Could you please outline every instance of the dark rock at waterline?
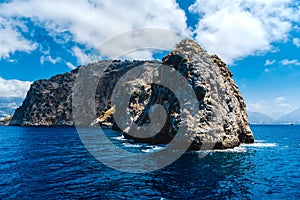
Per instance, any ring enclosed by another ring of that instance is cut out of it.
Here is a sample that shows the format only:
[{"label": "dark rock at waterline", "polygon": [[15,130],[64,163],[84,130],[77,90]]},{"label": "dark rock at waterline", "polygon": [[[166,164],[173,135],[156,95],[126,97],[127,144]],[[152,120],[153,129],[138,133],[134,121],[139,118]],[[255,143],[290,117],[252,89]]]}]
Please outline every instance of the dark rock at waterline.
[{"label": "dark rock at waterline", "polygon": [[[179,45],[164,58],[161,64],[169,66],[182,74],[187,80],[195,92],[199,108],[199,112],[196,117],[185,111],[181,111],[179,102],[175,94],[167,88],[160,85],[144,82],[144,87],[136,87],[143,81],[142,78],[127,84],[135,90],[129,102],[123,102],[128,105],[128,113],[134,122],[140,126],[146,125],[152,123],[150,119],[149,114],[153,105],[158,104],[163,106],[167,114],[165,123],[161,131],[154,136],[146,138],[141,138],[127,134],[130,127],[124,133],[125,137],[135,140],[137,142],[144,142],[153,144],[166,143],[170,142],[176,134],[179,128],[184,122],[191,131],[189,137],[192,142],[190,149],[198,150],[206,143],[210,141],[214,144],[214,148],[221,149],[232,148],[242,143],[250,143],[254,142],[254,138],[249,126],[245,102],[232,78],[232,74],[229,70],[227,65],[216,55],[210,55],[192,40],[183,40]],[[69,72],[61,75],[55,76],[48,80],[41,80],[34,82],[31,86],[21,107],[18,108],[10,121],[10,125],[35,126],[75,126],[72,113],[72,93],[75,81],[78,75],[78,69]],[[97,69],[105,67],[104,74],[100,77],[94,100],[96,105],[94,121],[87,121],[79,125],[88,125],[100,123],[102,125],[118,129],[120,124],[116,124],[114,119],[113,114],[119,108],[111,104],[111,94],[118,80],[128,71],[138,66],[146,66],[150,64],[159,64],[159,61],[98,61],[100,62],[88,64],[93,66],[91,73],[95,76],[99,76]],[[91,114],[83,111],[82,111],[82,119]],[[182,120],[181,116],[189,117],[186,121]],[[87,80],[86,85],[93,84]],[[122,98],[118,100],[122,102]]]}]

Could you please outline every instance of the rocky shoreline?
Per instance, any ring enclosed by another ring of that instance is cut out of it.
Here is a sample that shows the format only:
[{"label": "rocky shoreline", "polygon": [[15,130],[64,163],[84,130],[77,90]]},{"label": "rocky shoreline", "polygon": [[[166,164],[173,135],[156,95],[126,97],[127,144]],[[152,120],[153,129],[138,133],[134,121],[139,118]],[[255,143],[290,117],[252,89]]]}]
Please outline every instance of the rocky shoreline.
[{"label": "rocky shoreline", "polygon": [[[222,149],[233,148],[243,143],[254,143],[254,137],[249,126],[245,103],[243,98],[232,78],[232,74],[229,70],[227,65],[216,55],[210,55],[192,40],[184,40],[160,62],[158,61],[101,61],[90,64],[100,67],[106,67],[103,75],[99,81],[95,97],[97,118],[85,125],[90,125],[94,123],[113,128],[118,130],[118,125],[115,123],[113,115],[117,110],[111,102],[111,94],[114,87],[120,78],[128,71],[139,66],[154,64],[160,64],[168,66],[175,69],[183,75],[192,87],[196,94],[199,105],[199,112],[197,118],[189,118],[187,126],[193,131],[189,136],[193,142],[190,149],[199,150],[204,142],[211,140],[216,141],[214,149]],[[58,75],[53,77],[48,80],[38,80],[32,84],[22,105],[15,112],[8,125],[21,126],[75,126],[72,114],[72,93],[75,81],[78,75],[79,68],[67,73]],[[150,123],[149,113],[152,105],[159,104],[163,106],[167,114],[167,119],[164,126],[160,132],[154,136],[143,138],[135,137],[125,133],[124,136],[138,142],[143,142],[153,144],[169,143],[177,133],[178,128],[183,122],[180,117],[183,116],[189,117],[191,114],[180,110],[180,106],[176,97],[168,88],[153,84],[149,84],[145,83],[143,87],[135,88],[136,91],[129,102],[128,113],[133,116],[134,122],[141,126]],[[97,77],[97,71],[90,72]],[[212,137],[211,133],[212,131],[216,132]],[[83,117],[89,113],[82,113]],[[134,83],[130,83],[134,88]]]}]

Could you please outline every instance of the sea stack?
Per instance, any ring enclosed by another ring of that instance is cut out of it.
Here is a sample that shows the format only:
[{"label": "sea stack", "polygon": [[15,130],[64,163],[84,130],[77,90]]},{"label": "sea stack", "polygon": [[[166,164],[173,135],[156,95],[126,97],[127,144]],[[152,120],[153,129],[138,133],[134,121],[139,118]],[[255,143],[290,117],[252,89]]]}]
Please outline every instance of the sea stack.
[{"label": "sea stack", "polygon": [[[254,143],[254,137],[250,129],[244,100],[238,88],[232,78],[232,74],[229,70],[228,66],[216,55],[210,55],[195,42],[191,40],[183,40],[166,56],[162,60],[160,64],[168,66],[175,69],[183,75],[194,89],[199,105],[199,112],[197,118],[191,118],[188,123],[194,128],[193,134],[189,136],[193,142],[189,149],[195,150],[199,150],[205,141],[211,137],[211,132],[215,131],[214,139],[215,143],[213,149],[220,149],[234,148],[242,143]],[[79,70],[77,69],[67,73],[55,76],[48,80],[40,80],[33,83],[21,107],[17,109],[13,117],[10,122],[10,125],[33,126],[73,126],[74,122],[72,116],[72,90]],[[167,143],[171,141],[175,135],[181,122],[180,118],[181,114],[180,106],[176,97],[168,88],[153,84],[145,84],[145,86],[140,88],[134,94],[129,103],[129,111],[133,116],[135,123],[139,125],[149,123],[149,109],[151,109],[151,105],[158,104],[163,106],[167,114],[167,120],[164,126],[160,132],[154,136],[147,138],[142,138],[134,137],[124,133],[125,137],[140,142],[155,144]],[[89,124],[97,123],[117,129],[119,127],[114,123],[113,114],[116,108],[111,103],[110,98],[113,89],[118,80],[129,70],[141,65],[146,65],[150,63],[160,63],[157,61],[113,61],[106,65],[105,73],[98,84],[95,102],[97,103],[96,114],[100,120],[92,122]],[[108,61],[100,61],[92,64],[102,66]]]},{"label": "sea stack", "polygon": [[[195,42],[191,40],[183,40],[175,49],[162,59],[162,64],[170,66],[181,73],[188,81],[192,86],[196,94],[199,104],[199,118],[189,118],[189,123],[193,130],[193,135],[190,136],[193,141],[190,149],[199,150],[204,142],[210,141],[215,142],[214,149],[222,149],[233,148],[243,143],[254,143],[254,137],[249,126],[245,102],[238,88],[232,78],[232,74],[229,70],[228,66],[216,55],[210,55]],[[173,138],[180,123],[180,109],[176,97],[168,88],[157,86],[153,86],[146,92],[140,91],[140,93],[148,94],[148,97],[143,98],[146,103],[140,102],[139,103],[143,110],[136,122],[140,125],[147,123],[148,115],[149,111],[146,109],[151,109],[151,105],[159,104],[163,105],[168,115],[167,121],[162,131],[153,137],[142,139],[125,134],[125,137],[132,139],[138,142],[145,142],[153,144],[164,143],[170,142]]]}]

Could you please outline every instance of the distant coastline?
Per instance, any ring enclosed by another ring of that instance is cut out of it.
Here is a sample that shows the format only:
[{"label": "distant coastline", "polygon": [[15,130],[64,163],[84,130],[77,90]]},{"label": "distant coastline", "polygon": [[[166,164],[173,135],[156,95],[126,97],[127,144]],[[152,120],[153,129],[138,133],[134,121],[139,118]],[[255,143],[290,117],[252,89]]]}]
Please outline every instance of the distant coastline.
[{"label": "distant coastline", "polygon": [[270,124],[264,123],[266,124],[260,123],[250,123],[250,126],[254,126],[252,125],[257,126],[299,126],[300,124],[300,123],[296,124],[292,123],[288,124],[290,123],[286,123],[278,124],[280,123],[274,124]]},{"label": "distant coastline", "polygon": [[275,119],[265,114],[258,112],[247,111],[248,115],[249,123],[252,124],[288,124],[286,125],[295,124],[300,124],[300,109],[297,109],[293,111],[282,116],[277,119]]}]

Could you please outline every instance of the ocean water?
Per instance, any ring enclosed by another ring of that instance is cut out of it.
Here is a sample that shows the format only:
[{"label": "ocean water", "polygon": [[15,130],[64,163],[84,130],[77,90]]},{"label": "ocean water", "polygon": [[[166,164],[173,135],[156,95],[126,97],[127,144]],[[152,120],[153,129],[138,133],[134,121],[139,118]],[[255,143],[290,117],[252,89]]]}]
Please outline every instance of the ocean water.
[{"label": "ocean water", "polygon": [[[252,125],[252,129],[255,135],[256,143],[242,146],[233,150],[223,151],[209,151],[207,157],[199,158],[199,152],[188,152],[170,166],[157,171],[141,174],[135,174],[122,172],[106,167],[89,154],[82,144],[74,128],[39,128],[17,127],[0,127],[0,199],[143,199],[300,199],[300,126],[276,125]],[[123,139],[117,131],[105,130],[106,134],[117,144],[128,150],[145,152],[158,151],[164,147],[141,144],[134,144],[130,141]]]}]

